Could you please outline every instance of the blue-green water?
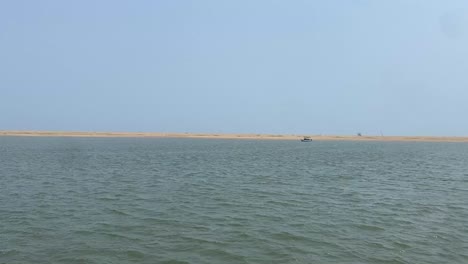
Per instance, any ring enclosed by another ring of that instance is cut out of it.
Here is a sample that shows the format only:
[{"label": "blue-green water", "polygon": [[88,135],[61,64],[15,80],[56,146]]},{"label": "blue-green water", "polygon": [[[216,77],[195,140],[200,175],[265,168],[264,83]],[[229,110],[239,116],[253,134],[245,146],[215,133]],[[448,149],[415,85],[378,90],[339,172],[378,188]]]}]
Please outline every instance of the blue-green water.
[{"label": "blue-green water", "polygon": [[316,142],[178,139],[60,138],[34,138],[0,137],[0,263],[282,263],[468,263],[468,144],[455,143]]}]

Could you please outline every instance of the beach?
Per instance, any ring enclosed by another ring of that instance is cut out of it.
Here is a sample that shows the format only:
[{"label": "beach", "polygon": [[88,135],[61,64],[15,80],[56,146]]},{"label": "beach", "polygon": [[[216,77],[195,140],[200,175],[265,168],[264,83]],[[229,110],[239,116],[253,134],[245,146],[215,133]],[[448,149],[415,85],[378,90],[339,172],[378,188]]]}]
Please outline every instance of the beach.
[{"label": "beach", "polygon": [[171,132],[167,133],[159,132],[100,132],[78,131],[16,131],[12,130],[10,131],[4,130],[0,132],[0,136],[22,136],[45,137],[123,137],[146,138],[194,138],[217,139],[238,139],[261,140],[299,140],[306,136],[310,136],[313,140],[322,141],[404,141],[409,142],[413,141],[426,142],[468,142],[468,137],[438,136],[377,136],[365,135],[361,136],[353,135],[324,135],[304,134],[300,135],[288,134],[246,134],[224,133],[181,133]]}]

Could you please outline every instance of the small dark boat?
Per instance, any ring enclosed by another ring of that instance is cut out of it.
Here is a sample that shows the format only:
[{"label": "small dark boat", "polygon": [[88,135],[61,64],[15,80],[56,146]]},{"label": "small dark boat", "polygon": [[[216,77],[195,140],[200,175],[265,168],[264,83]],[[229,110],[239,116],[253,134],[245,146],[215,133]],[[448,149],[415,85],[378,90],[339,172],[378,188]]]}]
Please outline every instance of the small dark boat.
[{"label": "small dark boat", "polygon": [[309,137],[305,136],[302,140],[301,138],[301,142],[310,142],[313,140]]}]

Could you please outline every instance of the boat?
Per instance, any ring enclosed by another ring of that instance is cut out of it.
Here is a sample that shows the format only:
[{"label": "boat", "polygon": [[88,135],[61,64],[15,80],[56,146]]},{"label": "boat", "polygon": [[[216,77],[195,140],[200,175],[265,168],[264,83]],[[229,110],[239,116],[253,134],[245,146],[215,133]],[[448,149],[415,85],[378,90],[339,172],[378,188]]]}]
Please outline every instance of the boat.
[{"label": "boat", "polygon": [[301,139],[301,142],[311,142],[312,140],[310,137],[306,136],[305,135],[303,139]]}]

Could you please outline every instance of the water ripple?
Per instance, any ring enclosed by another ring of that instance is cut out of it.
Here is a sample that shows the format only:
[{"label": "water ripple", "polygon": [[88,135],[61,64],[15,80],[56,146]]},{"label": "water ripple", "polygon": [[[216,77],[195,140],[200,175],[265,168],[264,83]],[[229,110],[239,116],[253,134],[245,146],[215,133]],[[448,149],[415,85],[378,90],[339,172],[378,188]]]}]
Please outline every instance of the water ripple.
[{"label": "water ripple", "polygon": [[0,158],[0,235],[0,263],[235,263],[468,263],[468,225],[468,207],[465,202],[468,198],[468,145],[443,143],[318,142],[311,144],[287,141],[265,141],[145,139],[13,138],[0,138],[0,146],[3,151]]}]

